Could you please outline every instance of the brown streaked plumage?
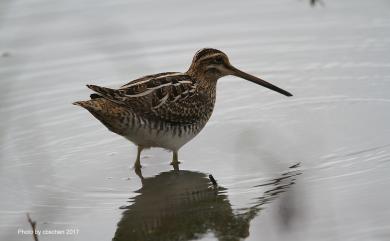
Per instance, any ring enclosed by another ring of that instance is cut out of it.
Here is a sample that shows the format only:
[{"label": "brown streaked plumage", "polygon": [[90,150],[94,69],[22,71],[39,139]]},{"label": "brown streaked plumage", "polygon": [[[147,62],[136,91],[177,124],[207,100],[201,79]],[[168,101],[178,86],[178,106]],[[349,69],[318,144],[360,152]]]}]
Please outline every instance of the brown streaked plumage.
[{"label": "brown streaked plumage", "polygon": [[188,71],[184,73],[174,72],[168,72],[145,76],[130,82],[117,89],[113,89],[92,85],[86,85],[96,93],[91,94],[91,100],[75,102],[74,104],[85,108],[107,127],[111,131],[120,135],[131,141],[138,146],[138,152],[134,167],[140,167],[140,155],[143,148],[160,147],[173,151],[173,157],[172,164],[178,164],[177,154],[179,149],[199,133],[208,121],[213,111],[216,95],[216,85],[218,79],[227,75],[235,75],[278,92],[287,96],[292,96],[290,93],[254,76],[241,71],[231,65],[226,54],[216,49],[206,48],[197,52]]}]

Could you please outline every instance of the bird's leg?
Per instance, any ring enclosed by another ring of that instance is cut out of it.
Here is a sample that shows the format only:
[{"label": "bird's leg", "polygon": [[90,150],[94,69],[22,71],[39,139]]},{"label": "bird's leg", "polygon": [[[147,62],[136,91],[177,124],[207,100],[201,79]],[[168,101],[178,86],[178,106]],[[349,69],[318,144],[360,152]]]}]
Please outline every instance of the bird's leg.
[{"label": "bird's leg", "polygon": [[134,168],[137,169],[141,168],[142,167],[140,161],[141,153],[143,149],[143,147],[142,146],[138,146],[137,151],[137,156],[136,160],[134,164]]},{"label": "bird's leg", "polygon": [[173,155],[172,162],[169,164],[176,166],[174,165],[178,165],[180,162],[178,160],[178,152],[177,151],[173,151]]},{"label": "bird's leg", "polygon": [[140,167],[136,168],[138,167],[135,167],[134,170],[136,174],[141,180],[142,183],[144,179],[144,178],[142,174],[142,171]]}]

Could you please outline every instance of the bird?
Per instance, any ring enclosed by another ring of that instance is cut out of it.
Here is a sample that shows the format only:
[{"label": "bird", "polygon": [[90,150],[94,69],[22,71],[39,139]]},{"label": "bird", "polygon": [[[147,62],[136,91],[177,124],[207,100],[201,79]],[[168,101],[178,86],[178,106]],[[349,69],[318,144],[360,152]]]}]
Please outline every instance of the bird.
[{"label": "bird", "polygon": [[217,81],[224,76],[232,75],[249,81],[289,97],[291,93],[259,78],[242,71],[232,65],[227,55],[222,51],[212,48],[205,48],[196,52],[190,66],[186,72],[166,72],[149,75],[133,80],[116,89],[92,85],[86,86],[94,92],[90,95],[90,99],[85,101],[79,101],[72,103],[86,109],[97,119],[111,131],[127,139],[137,146],[137,155],[134,164],[134,168],[141,168],[141,152],[146,148],[163,148],[173,153],[171,165],[179,165],[178,153],[179,149],[194,138],[204,127],[212,115],[216,100],[216,91]]}]

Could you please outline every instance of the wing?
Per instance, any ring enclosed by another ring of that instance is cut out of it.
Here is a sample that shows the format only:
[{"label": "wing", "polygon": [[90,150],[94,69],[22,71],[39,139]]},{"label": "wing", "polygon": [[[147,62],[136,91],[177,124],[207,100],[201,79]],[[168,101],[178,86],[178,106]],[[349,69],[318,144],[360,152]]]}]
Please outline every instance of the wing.
[{"label": "wing", "polygon": [[163,105],[167,101],[175,102],[181,98],[185,98],[189,96],[194,92],[196,87],[196,83],[191,77],[187,75],[182,73],[172,72],[168,72],[145,77],[129,83],[121,87],[119,90],[122,95],[129,98],[140,98],[144,97],[152,101],[152,108],[156,109]]},{"label": "wing", "polygon": [[138,79],[130,81],[130,82],[120,87],[123,88],[124,88],[130,85],[137,84],[135,83],[143,82],[149,80],[150,80],[163,76],[173,74],[179,74],[179,72],[162,72],[164,73],[160,73],[152,75],[147,75]]},{"label": "wing", "polygon": [[123,105],[129,108],[133,111],[142,116],[177,123],[192,123],[197,120],[197,117],[190,111],[185,112],[183,108],[192,108],[195,102],[186,100],[193,97],[196,93],[197,82],[189,76],[183,73],[169,72],[144,77],[133,81],[125,85],[118,89],[111,89],[103,87],[91,85],[88,85],[88,87],[98,93],[103,97],[118,104]]}]

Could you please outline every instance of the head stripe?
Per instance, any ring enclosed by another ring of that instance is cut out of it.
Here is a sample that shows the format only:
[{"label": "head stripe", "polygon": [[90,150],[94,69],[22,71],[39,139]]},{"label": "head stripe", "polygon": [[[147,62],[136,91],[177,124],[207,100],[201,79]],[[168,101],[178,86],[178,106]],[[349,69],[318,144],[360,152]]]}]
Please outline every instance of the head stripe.
[{"label": "head stripe", "polygon": [[210,48],[206,48],[199,50],[195,55],[193,61],[194,62],[195,62],[199,61],[202,57],[207,56],[213,54],[223,54],[223,52],[219,50]]}]

